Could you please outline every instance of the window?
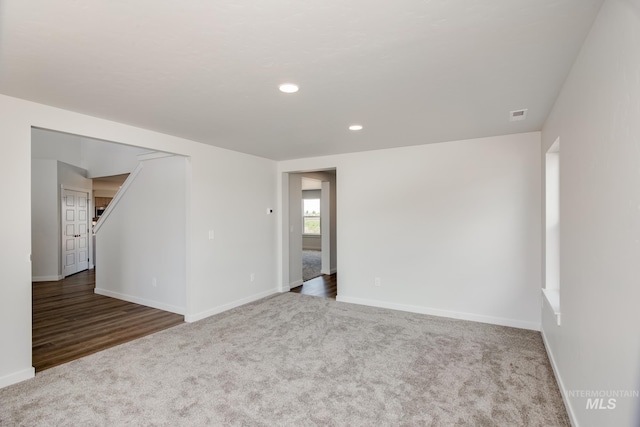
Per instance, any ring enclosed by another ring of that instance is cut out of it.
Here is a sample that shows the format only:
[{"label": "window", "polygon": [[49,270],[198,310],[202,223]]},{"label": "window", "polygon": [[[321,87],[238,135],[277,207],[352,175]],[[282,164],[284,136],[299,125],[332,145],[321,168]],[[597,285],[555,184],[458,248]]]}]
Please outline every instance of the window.
[{"label": "window", "polygon": [[321,233],[320,226],[320,199],[303,199],[303,234],[314,234],[318,235]]}]

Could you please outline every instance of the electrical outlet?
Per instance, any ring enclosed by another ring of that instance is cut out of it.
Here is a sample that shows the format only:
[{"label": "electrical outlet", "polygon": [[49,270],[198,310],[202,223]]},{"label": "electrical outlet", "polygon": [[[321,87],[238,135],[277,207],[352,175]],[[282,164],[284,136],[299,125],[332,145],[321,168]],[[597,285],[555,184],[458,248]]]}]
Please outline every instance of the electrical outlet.
[{"label": "electrical outlet", "polygon": [[154,276],[152,279],[152,285],[153,287],[157,287],[157,280]]},{"label": "electrical outlet", "polygon": [[208,238],[211,240],[215,239],[214,238],[214,230],[209,230],[208,233]]},{"label": "electrical outlet", "polygon": [[381,278],[377,277],[375,277],[374,280],[374,286],[379,287],[381,287]]},{"label": "electrical outlet", "polygon": [[250,282],[254,282],[255,280],[255,273],[251,273],[250,276]]}]

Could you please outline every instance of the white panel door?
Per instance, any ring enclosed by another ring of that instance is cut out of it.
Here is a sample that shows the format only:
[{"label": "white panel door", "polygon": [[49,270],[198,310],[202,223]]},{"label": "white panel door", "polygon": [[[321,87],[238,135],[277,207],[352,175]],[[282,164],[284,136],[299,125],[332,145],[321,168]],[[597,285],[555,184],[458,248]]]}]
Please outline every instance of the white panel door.
[{"label": "white panel door", "polygon": [[70,190],[63,190],[62,209],[62,254],[63,276],[67,276],[88,269],[89,265],[89,250],[88,193],[81,192]]}]

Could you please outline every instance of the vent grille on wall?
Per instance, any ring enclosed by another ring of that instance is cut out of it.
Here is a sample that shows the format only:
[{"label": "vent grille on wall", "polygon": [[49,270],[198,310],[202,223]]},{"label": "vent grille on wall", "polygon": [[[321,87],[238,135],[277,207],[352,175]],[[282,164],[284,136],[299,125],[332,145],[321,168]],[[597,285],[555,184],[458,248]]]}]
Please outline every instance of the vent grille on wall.
[{"label": "vent grille on wall", "polygon": [[510,111],[509,118],[510,116],[510,121],[520,121],[525,120],[525,119],[527,115],[528,109],[520,109],[522,110],[518,110]]}]

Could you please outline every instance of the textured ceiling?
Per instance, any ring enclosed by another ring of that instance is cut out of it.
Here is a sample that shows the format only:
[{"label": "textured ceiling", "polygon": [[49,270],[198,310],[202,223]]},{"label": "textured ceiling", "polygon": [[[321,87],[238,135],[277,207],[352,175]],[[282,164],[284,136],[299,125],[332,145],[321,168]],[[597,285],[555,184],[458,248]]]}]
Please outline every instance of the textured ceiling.
[{"label": "textured ceiling", "polygon": [[[602,0],[328,0],[320,1],[278,0],[265,1],[249,0],[0,0],[0,93],[278,160],[540,130],[601,4]],[[300,92],[288,96],[276,90],[282,81],[300,84]],[[527,121],[508,122],[509,110],[529,108]],[[363,123],[364,131],[352,132],[346,128],[353,123]]]}]

